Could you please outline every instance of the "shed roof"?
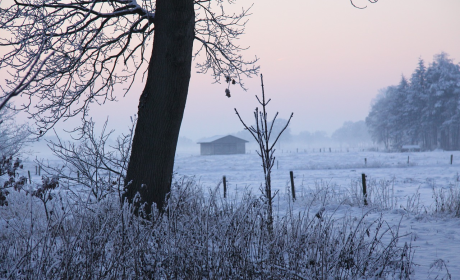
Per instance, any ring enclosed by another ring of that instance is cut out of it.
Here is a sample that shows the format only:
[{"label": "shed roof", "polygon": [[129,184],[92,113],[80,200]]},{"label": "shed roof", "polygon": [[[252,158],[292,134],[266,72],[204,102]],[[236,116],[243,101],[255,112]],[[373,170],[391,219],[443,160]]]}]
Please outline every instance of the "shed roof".
[{"label": "shed roof", "polygon": [[197,141],[198,144],[207,143],[236,143],[241,142],[245,143],[249,141],[233,136],[234,135],[221,136],[220,134],[219,136],[215,136],[207,138],[201,139],[198,143]]}]

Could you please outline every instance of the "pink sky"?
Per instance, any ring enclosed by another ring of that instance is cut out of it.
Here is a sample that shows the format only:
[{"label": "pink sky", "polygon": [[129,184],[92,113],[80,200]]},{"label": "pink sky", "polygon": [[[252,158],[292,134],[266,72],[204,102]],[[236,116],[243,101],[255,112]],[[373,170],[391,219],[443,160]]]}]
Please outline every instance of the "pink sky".
[{"label": "pink sky", "polygon": [[[460,0],[384,0],[371,4],[364,0],[354,0],[355,4],[362,6],[368,5],[367,9],[361,10],[355,8],[346,0],[294,0],[288,1],[254,0],[253,14],[250,18],[245,35],[238,43],[251,48],[244,53],[248,59],[258,56],[266,87],[266,94],[273,100],[268,109],[272,116],[278,110],[281,118],[287,118],[292,111],[294,115],[291,127],[292,132],[324,130],[330,134],[346,121],[364,120],[369,111],[371,102],[381,88],[398,83],[402,74],[409,78],[421,56],[428,64],[434,55],[444,50],[457,64],[460,60]],[[252,123],[252,113],[257,104],[254,95],[260,93],[260,78],[246,79],[247,92],[235,86],[231,87],[232,98],[225,97],[225,85],[213,84],[210,75],[196,74],[193,68],[189,94],[180,136],[196,139],[219,134],[226,134],[242,130],[242,126],[234,112],[235,106],[248,123]],[[129,122],[129,116],[137,113],[138,98],[142,89],[141,83],[125,98],[120,98],[120,102],[92,109],[93,115],[100,123],[110,114],[110,127],[121,127],[121,133]],[[236,5],[250,5],[251,1],[239,0]]]}]

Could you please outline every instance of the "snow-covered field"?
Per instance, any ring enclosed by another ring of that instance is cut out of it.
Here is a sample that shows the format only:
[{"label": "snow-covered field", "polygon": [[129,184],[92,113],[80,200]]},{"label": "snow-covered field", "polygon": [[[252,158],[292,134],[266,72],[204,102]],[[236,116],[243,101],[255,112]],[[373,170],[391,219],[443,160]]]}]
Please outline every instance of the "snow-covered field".
[{"label": "snow-covered field", "polygon": [[[284,209],[288,200],[282,198],[287,196],[290,188],[289,171],[294,171],[297,200],[294,207],[299,210],[306,207],[309,191],[318,187],[331,187],[340,193],[360,186],[362,173],[367,174],[368,188],[385,184],[393,198],[390,202],[393,209],[380,209],[371,215],[377,216],[382,211],[388,223],[398,223],[403,215],[401,233],[411,233],[411,237],[403,241],[409,241],[412,237],[412,245],[415,249],[416,279],[425,279],[429,277],[430,267],[437,258],[444,260],[453,279],[460,279],[460,218],[455,218],[445,214],[433,215],[424,214],[425,211],[434,211],[435,203],[433,196],[433,188],[444,189],[451,187],[455,190],[459,191],[460,151],[442,151],[411,153],[353,152],[299,152],[277,152],[272,175],[273,191],[279,191],[280,200],[275,199],[275,206]],[[204,188],[215,188],[226,175],[229,197],[235,197],[245,188],[251,189],[253,193],[257,193],[263,181],[263,174],[260,158],[253,152],[242,155],[228,155],[204,156],[185,154],[176,156],[175,171],[178,175],[194,176]],[[416,193],[420,195],[418,215],[405,211],[409,198],[414,198]],[[361,214],[366,209],[344,206],[339,207],[338,214],[350,211]],[[432,267],[432,279],[436,276]],[[451,154],[454,160],[451,166]],[[438,279],[445,275],[441,273]]]},{"label": "snow-covered field", "polygon": [[[276,158],[272,173],[272,192],[279,192],[274,202],[274,215],[281,215],[290,205],[298,212],[307,208],[313,194],[324,188],[330,192],[326,210],[338,217],[350,214],[358,217],[369,211],[368,220],[378,218],[381,214],[390,225],[397,225],[400,221],[400,235],[409,234],[399,241],[410,243],[415,253],[414,261],[415,275],[414,279],[460,279],[460,218],[444,213],[433,213],[436,205],[432,190],[450,189],[459,192],[460,152],[446,152],[442,151],[413,153],[395,153],[344,151],[335,151],[323,153],[302,150],[298,154],[295,150],[276,153]],[[228,197],[236,200],[241,197],[244,190],[248,190],[257,195],[263,181],[263,174],[260,157],[253,151],[243,155],[211,156],[201,156],[197,154],[185,153],[176,155],[175,171],[176,177],[193,175],[203,189],[222,189],[222,176],[227,178]],[[361,203],[339,201],[344,197],[356,196],[360,200],[361,177],[363,173],[367,175],[368,191],[383,202],[364,207]],[[24,164],[23,176],[27,174],[28,169],[31,173],[33,182],[40,182],[41,177],[35,174],[35,163],[29,158]],[[296,194],[297,200],[291,204],[289,171],[294,171]],[[441,265],[443,259],[452,278],[447,278],[447,272],[445,268],[438,269],[435,264]],[[56,160],[49,156],[51,164],[59,164]],[[38,158],[48,155],[43,152]],[[453,164],[449,163],[453,155]],[[413,202],[408,205],[408,200]]]}]

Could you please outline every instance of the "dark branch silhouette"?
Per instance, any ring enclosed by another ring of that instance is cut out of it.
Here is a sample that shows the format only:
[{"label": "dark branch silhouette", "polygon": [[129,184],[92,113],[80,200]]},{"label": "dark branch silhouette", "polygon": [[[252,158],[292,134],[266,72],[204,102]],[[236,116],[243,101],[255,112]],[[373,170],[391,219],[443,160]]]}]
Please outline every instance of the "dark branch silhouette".
[{"label": "dark branch silhouette", "polygon": [[[3,47],[0,68],[8,70],[9,76],[0,91],[0,110],[14,97],[21,95],[28,100],[15,108],[29,113],[38,126],[38,130],[45,132],[52,128],[60,119],[73,117],[78,115],[87,116],[90,104],[116,100],[117,96],[124,95],[130,90],[138,73],[147,73],[150,52],[146,51],[146,47],[152,42],[156,21],[156,1],[143,1],[138,4],[136,0],[46,0],[39,4],[30,0],[20,0],[13,2],[0,4],[0,29],[7,34],[0,39],[0,47]],[[234,44],[234,40],[243,34],[250,8],[244,9],[239,14],[225,14],[224,1],[194,0],[196,18],[194,26],[195,40],[202,45],[197,49],[195,56],[204,53],[204,59],[197,64],[198,71],[204,73],[211,69],[214,78],[218,82],[224,75],[230,75],[236,78],[243,87],[243,78],[257,73],[256,59],[245,61],[239,52],[246,49]]]},{"label": "dark branch silhouette", "polygon": [[[367,8],[367,6],[361,7],[360,7],[355,4],[354,4],[353,0],[350,0],[351,3],[354,7],[359,9],[363,9]],[[376,3],[379,1],[377,0],[367,0],[371,3]]]}]

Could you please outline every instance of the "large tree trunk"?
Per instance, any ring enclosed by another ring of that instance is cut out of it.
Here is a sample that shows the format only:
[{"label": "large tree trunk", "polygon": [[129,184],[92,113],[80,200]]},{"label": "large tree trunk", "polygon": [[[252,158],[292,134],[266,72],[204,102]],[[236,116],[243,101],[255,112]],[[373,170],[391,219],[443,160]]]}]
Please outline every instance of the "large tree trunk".
[{"label": "large tree trunk", "polygon": [[138,112],[138,119],[132,145],[132,150],[127,172],[125,197],[131,203],[138,192],[141,200],[134,203],[137,207],[142,203],[146,203],[146,211],[149,215],[153,202],[161,210],[163,208],[166,195],[170,191],[176,147],[186,102],[191,72],[191,68],[195,18],[193,0],[156,0],[156,7],[154,41],[145,88],[140,98]]}]

